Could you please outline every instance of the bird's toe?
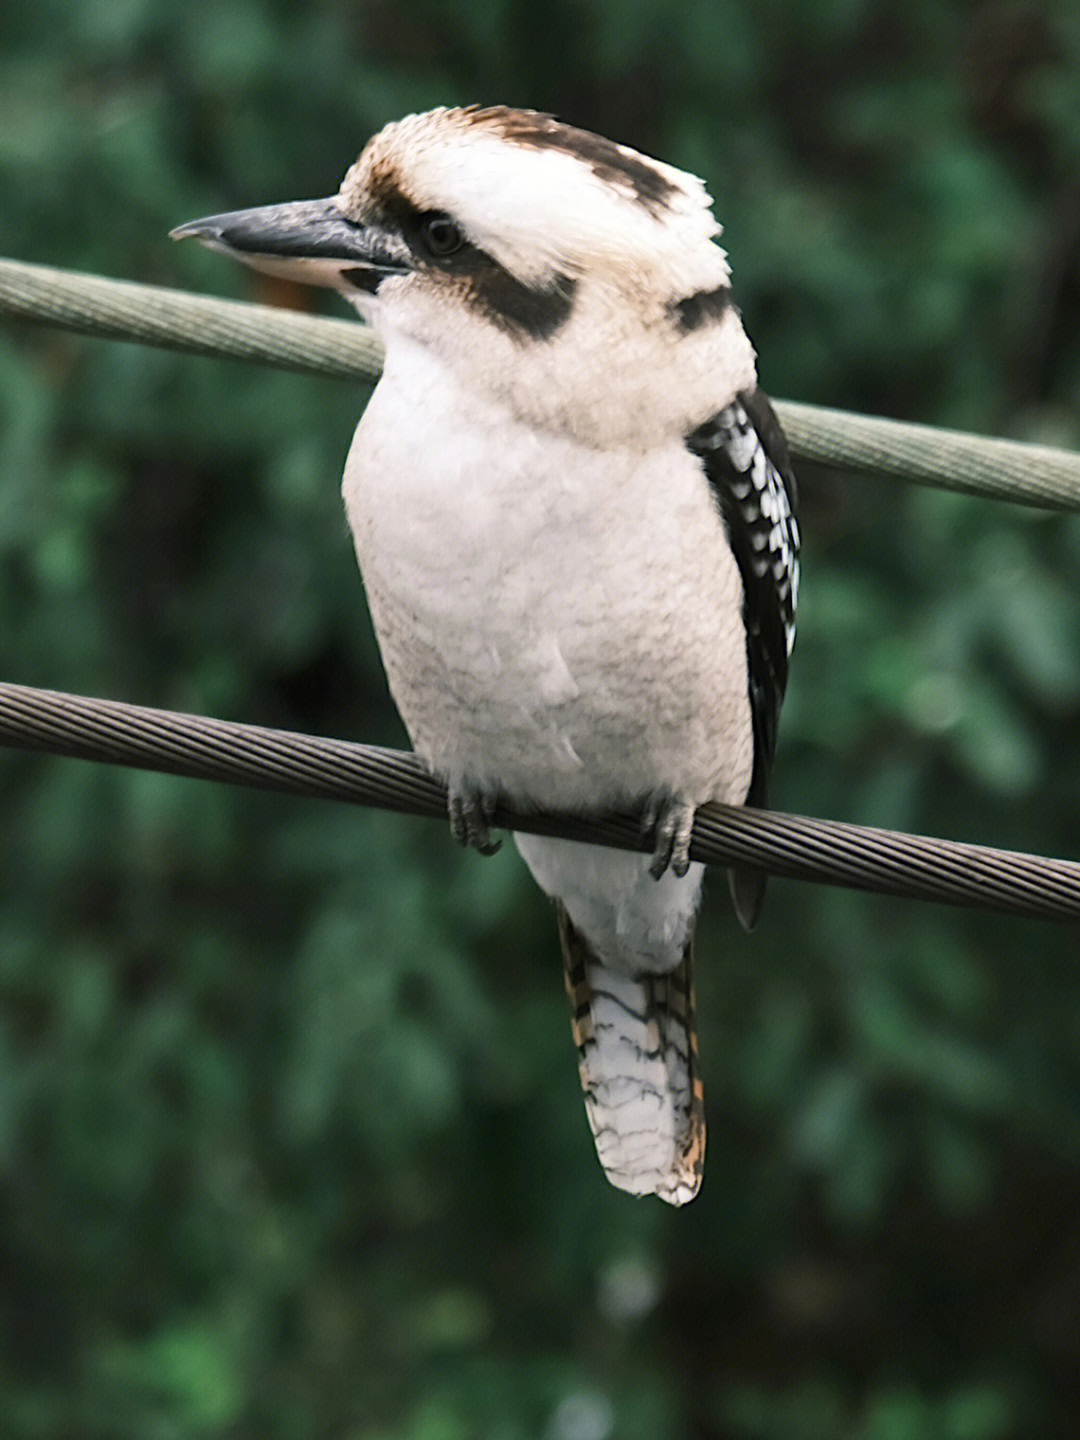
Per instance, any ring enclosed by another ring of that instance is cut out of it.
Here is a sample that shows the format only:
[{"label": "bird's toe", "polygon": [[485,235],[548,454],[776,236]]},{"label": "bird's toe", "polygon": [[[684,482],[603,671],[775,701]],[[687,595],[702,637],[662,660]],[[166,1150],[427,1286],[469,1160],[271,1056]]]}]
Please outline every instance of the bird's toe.
[{"label": "bird's toe", "polygon": [[654,878],[659,880],[668,869],[679,879],[687,874],[690,862],[689,852],[694,819],[695,807],[687,802],[670,798],[652,800],[645,811],[642,829],[652,835],[653,851],[649,869]]},{"label": "bird's toe", "polygon": [[462,845],[470,847],[485,855],[495,854],[501,847],[501,841],[492,841],[490,835],[490,823],[494,815],[495,799],[478,791],[455,790],[451,791],[449,801],[449,816],[452,836]]}]

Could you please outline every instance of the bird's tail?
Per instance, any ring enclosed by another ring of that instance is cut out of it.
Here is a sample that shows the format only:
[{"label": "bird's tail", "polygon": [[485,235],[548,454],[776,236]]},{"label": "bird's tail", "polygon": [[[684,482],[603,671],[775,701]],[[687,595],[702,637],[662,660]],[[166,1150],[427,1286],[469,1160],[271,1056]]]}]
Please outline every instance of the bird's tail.
[{"label": "bird's tail", "polygon": [[695,1196],[701,1183],[705,1142],[703,1090],[698,1071],[698,1044],[694,1024],[694,995],[691,970],[692,938],[687,939],[681,962],[668,974],[624,974],[602,963],[560,903],[557,907],[566,986],[572,1009],[572,1025],[588,1119],[601,1163],[612,1185],[635,1194],[655,1194],[672,1205],[683,1205]]}]

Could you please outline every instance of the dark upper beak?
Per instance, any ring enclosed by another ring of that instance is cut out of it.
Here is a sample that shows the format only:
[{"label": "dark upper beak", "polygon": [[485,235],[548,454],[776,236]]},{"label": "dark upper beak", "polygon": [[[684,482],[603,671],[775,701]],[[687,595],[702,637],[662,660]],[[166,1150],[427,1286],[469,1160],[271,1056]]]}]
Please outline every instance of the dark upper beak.
[{"label": "dark upper beak", "polygon": [[343,215],[336,196],[318,200],[285,203],[221,214],[185,223],[169,232],[172,239],[194,238],[261,271],[307,283],[352,288],[359,277],[351,277],[348,272],[358,270],[370,272],[372,277],[407,273],[413,266],[409,249],[400,237],[376,227],[357,224]]}]

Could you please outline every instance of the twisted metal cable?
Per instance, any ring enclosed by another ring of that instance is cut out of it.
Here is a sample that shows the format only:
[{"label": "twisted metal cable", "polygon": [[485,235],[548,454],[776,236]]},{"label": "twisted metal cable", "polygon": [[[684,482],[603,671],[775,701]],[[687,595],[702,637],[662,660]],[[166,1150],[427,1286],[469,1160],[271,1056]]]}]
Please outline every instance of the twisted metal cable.
[{"label": "twisted metal cable", "polygon": [[[446,819],[447,793],[411,753],[10,684],[0,684],[0,745]],[[1080,863],[782,813],[708,803],[696,812],[691,856],[707,864],[750,863],[777,875],[909,898],[978,907],[1023,916],[1067,920],[1080,918]],[[628,815],[599,820],[534,814],[519,815],[500,807],[495,816],[496,826],[630,850],[648,849],[637,819]]]},{"label": "twisted metal cable", "polygon": [[[204,355],[225,356],[338,378],[375,379],[381,366],[382,348],[370,328],[356,322],[313,317],[271,307],[228,301],[0,259],[0,311],[100,336],[138,341]],[[1080,454],[786,402],[775,405],[796,456],[822,463],[1046,508],[1080,510]]]},{"label": "twisted metal cable", "polygon": [[371,328],[353,321],[315,317],[280,308],[214,298],[142,284],[0,259],[0,312],[97,336],[137,342],[208,356],[224,356],[307,373],[349,379],[375,379],[382,366],[382,346]]},{"label": "twisted metal cable", "polygon": [[976,435],[790,402],[776,402],[776,409],[795,455],[845,470],[868,471],[926,485],[1050,509],[1080,510],[1080,454],[1028,443]]}]

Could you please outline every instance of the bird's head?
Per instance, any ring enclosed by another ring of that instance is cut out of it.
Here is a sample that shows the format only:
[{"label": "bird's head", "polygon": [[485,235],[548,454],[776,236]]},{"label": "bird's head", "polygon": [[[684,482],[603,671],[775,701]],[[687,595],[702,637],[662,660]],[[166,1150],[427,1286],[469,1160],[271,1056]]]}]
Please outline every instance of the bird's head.
[{"label": "bird's head", "polygon": [[722,327],[743,334],[729,299],[729,271],[703,182],[625,147],[528,110],[470,107],[427,111],[388,125],[369,141],[334,196],[211,216],[176,228],[174,238],[193,237],[260,270],[339,289],[385,338],[389,354],[395,335],[421,342],[456,367],[482,371],[489,388],[500,389],[508,376],[532,371],[528,384],[551,392],[571,351],[580,372],[573,382],[580,392],[583,367],[607,374],[656,364],[660,347]]}]

